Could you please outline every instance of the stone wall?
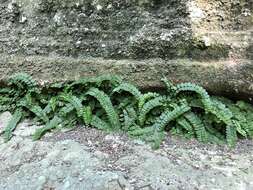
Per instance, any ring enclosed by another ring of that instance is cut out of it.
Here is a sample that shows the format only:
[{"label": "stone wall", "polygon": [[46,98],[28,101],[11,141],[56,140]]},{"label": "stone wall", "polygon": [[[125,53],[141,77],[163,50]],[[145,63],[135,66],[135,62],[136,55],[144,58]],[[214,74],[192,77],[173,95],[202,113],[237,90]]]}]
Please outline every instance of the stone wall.
[{"label": "stone wall", "polygon": [[[237,79],[224,76],[217,70],[210,71],[213,77],[219,77],[219,81],[227,80],[233,84],[227,89],[220,89],[210,88],[213,93],[218,91],[247,94],[253,95],[252,88],[253,76],[240,68],[252,68],[253,50],[253,2],[248,0],[116,0],[0,0],[0,46],[2,79],[6,76],[4,72],[5,68],[13,68],[7,74],[17,72],[14,67],[10,67],[16,59],[16,65],[20,64],[20,60],[42,59],[63,60],[64,64],[73,59],[80,60],[84,63],[91,59],[98,59],[97,63],[102,63],[101,59],[109,59],[112,63],[116,60],[135,64],[134,58],[150,65],[149,59],[162,59],[164,65],[178,62],[182,59],[187,60],[187,69],[193,71],[200,65],[194,63],[210,64],[215,67],[219,62],[222,70],[231,71],[233,76],[237,74]],[[175,71],[169,67],[164,72],[175,81],[195,81],[191,78],[184,72],[178,74],[178,78],[172,77]],[[201,73],[197,82],[210,87],[210,80]],[[34,66],[30,62],[22,61],[22,67],[24,71],[31,71]],[[61,75],[70,71],[65,70],[63,65],[55,78],[67,79],[67,75]],[[53,68],[55,63],[51,62],[51,67],[47,71],[51,76],[55,76]],[[160,75],[151,80],[159,81]],[[103,63],[98,70],[104,71]],[[212,86],[219,85],[215,79]],[[178,72],[177,64],[172,66]],[[155,65],[160,62],[151,61]],[[78,73],[71,74],[79,77]],[[139,79],[144,81],[145,77]],[[150,84],[144,82],[146,86]],[[89,75],[85,73],[81,75]]]},{"label": "stone wall", "polygon": [[180,58],[184,57],[198,59],[227,58],[231,53],[240,51],[240,57],[247,57],[252,56],[243,51],[252,44],[253,8],[253,2],[243,0],[239,1],[229,0],[130,0],[36,0],[4,0],[0,5],[0,40],[1,42],[0,53],[31,55],[86,57],[90,56],[95,57],[118,58],[140,58],[140,59],[153,57],[168,58]]}]

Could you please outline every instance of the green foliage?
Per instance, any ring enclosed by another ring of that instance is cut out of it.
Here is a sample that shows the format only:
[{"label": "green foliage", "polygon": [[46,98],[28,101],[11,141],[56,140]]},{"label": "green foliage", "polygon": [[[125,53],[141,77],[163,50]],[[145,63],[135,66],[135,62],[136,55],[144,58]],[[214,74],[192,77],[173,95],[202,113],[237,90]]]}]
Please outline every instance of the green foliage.
[{"label": "green foliage", "polygon": [[106,130],[106,131],[111,129],[111,128],[108,124],[108,123],[101,119],[95,115],[95,116],[92,117],[91,125],[98,129],[105,130]]},{"label": "green foliage", "polygon": [[164,130],[164,129],[171,121],[175,120],[187,112],[191,109],[187,104],[182,104],[184,105],[178,105],[171,111],[172,110],[167,110],[161,114],[161,116],[157,119],[155,123],[152,127],[157,129],[160,130]]},{"label": "green foliage", "polygon": [[13,115],[7,126],[4,130],[4,141],[6,142],[10,140],[12,136],[12,132],[14,131],[22,117],[22,110],[18,109],[17,109]]},{"label": "green foliage", "polygon": [[139,115],[139,121],[141,126],[143,126],[145,121],[146,121],[146,115],[153,109],[164,105],[165,98],[162,96],[160,96],[150,100],[146,103],[144,105],[141,109]]},{"label": "green foliage", "polygon": [[183,83],[175,85],[166,78],[162,79],[167,89],[167,92],[149,92],[143,93],[133,85],[128,83],[124,83],[121,78],[117,76],[105,75],[94,77],[85,78],[72,82],[67,82],[52,84],[46,87],[38,87],[37,83],[31,76],[24,73],[12,75],[6,87],[0,89],[0,111],[7,111],[14,112],[13,117],[4,131],[4,139],[6,142],[11,139],[12,133],[23,118],[32,118],[45,126],[36,131],[33,138],[36,140],[40,139],[44,134],[56,128],[72,128],[79,124],[107,131],[121,130],[127,132],[130,136],[141,139],[152,144],[152,148],[158,148],[164,139],[166,132],[171,131],[171,133],[188,138],[195,138],[200,141],[206,143],[228,144],[232,148],[238,139],[243,138],[253,138],[253,107],[251,104],[241,101],[234,102],[225,98],[210,96],[204,88],[195,84],[189,83]]},{"label": "green foliage", "polygon": [[171,94],[173,97],[175,95],[177,91],[177,87],[170,81],[165,77],[161,79],[162,81],[165,85],[167,89],[168,94]]},{"label": "green foliage", "polygon": [[115,129],[119,129],[120,128],[120,124],[118,115],[115,110],[113,106],[109,96],[107,95],[102,91],[96,88],[92,88],[85,94],[92,96],[97,99],[102,107],[105,111],[108,117],[109,122],[110,120],[111,127]]},{"label": "green foliage", "polygon": [[9,80],[9,86],[15,86],[20,90],[27,90],[31,92],[33,91],[37,91],[38,90],[37,86],[37,82],[32,78],[33,77],[25,73],[18,73],[13,75],[12,75]]},{"label": "green foliage", "polygon": [[83,111],[82,108],[83,108],[82,104],[82,100],[81,100],[75,96],[74,95],[66,94],[62,94],[61,96],[60,94],[60,99],[61,99],[66,102],[71,104],[75,109],[77,113],[78,117],[81,117],[83,113],[81,112]]},{"label": "green foliage", "polygon": [[138,109],[141,110],[143,106],[146,102],[147,101],[150,99],[161,96],[157,93],[153,92],[149,92],[144,94],[139,98],[138,107]]},{"label": "green foliage", "polygon": [[199,116],[192,112],[187,112],[189,113],[185,114],[185,117],[189,122],[192,126],[195,132],[197,139],[201,142],[207,142],[208,140],[208,135],[206,131],[205,126],[202,121],[199,117]]},{"label": "green foliage", "polygon": [[41,128],[36,130],[33,136],[33,140],[39,140],[46,132],[51,130],[57,127],[57,125],[58,125],[63,121],[57,116],[54,117],[54,118],[45,125],[45,127]]},{"label": "green foliage", "polygon": [[90,106],[87,106],[83,108],[83,120],[86,125],[90,125],[92,121],[92,111]]},{"label": "green foliage", "polygon": [[198,94],[201,98],[201,100],[203,104],[204,108],[207,111],[205,112],[210,112],[210,111],[212,108],[212,103],[210,99],[210,97],[207,92],[204,88],[195,84],[189,83],[183,83],[176,86],[176,94],[179,94],[181,92],[186,92],[184,91],[190,92],[194,92]]},{"label": "green foliage", "polygon": [[122,83],[112,91],[114,92],[112,93],[123,91],[127,92],[131,94],[137,98],[135,99],[139,99],[140,98],[142,94],[141,93],[134,85],[127,83]]}]

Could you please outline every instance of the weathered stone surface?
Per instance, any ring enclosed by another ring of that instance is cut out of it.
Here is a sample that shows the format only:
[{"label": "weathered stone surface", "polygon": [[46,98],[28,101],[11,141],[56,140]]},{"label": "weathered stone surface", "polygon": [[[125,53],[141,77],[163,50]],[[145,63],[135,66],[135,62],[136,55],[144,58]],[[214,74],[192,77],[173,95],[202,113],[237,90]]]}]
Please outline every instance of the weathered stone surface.
[{"label": "weathered stone surface", "polygon": [[156,59],[139,60],[141,61],[127,59],[123,60],[106,60],[101,58],[79,59],[72,58],[31,56],[30,57],[12,56],[6,56],[2,55],[0,58],[1,65],[0,70],[1,80],[4,81],[12,74],[16,72],[26,72],[30,74],[36,79],[42,83],[69,80],[76,80],[82,77],[96,76],[103,74],[116,74],[137,85],[142,88],[164,88],[163,84],[160,79],[164,76],[176,83],[181,82],[186,82],[190,81],[202,85],[210,91],[216,94],[223,94],[237,98],[244,98],[249,100],[253,94],[253,64],[252,60],[235,60],[202,62],[185,59],[170,60]]},{"label": "weathered stone surface", "polygon": [[243,52],[252,44],[253,9],[253,5],[251,1],[239,0],[240,1],[228,0],[221,0],[217,1],[201,0],[119,0],[115,1],[109,0],[36,0],[5,0],[0,2],[0,53],[31,55],[35,55],[85,57],[130,58],[149,58],[153,57],[168,58],[178,58],[211,59],[228,58],[231,54],[245,58],[249,56]]},{"label": "weathered stone surface", "polygon": [[1,135],[4,131],[4,130],[7,126],[12,117],[12,114],[9,112],[4,112],[0,114],[0,133]]},{"label": "weathered stone surface", "polygon": [[57,133],[50,137],[45,138],[40,141],[31,141],[31,137],[15,136],[9,143],[2,143],[2,138],[0,135],[0,190],[21,190],[32,189],[45,190],[49,189],[62,190],[74,190],[78,189],[93,190],[126,190],[143,189],[145,190],[156,189],[166,190],[171,189],[195,189],[204,190],[208,189],[235,190],[241,189],[246,190],[253,188],[253,156],[252,141],[240,141],[238,145],[235,149],[231,150],[221,146],[199,144],[199,142],[169,137],[163,144],[162,148],[156,151],[151,150],[149,146],[130,140],[124,135],[115,134],[109,135],[95,129],[83,128],[78,128],[67,133]]},{"label": "weathered stone surface", "polygon": [[164,74],[174,81],[187,81],[196,82],[206,87],[215,94],[227,94],[240,97],[250,98],[253,94],[252,85],[253,31],[253,2],[243,0],[222,0],[216,1],[200,0],[97,0],[4,0],[0,2],[0,70],[2,79],[14,72],[23,71],[28,72],[38,79],[77,79],[81,76],[88,76],[106,72],[110,72],[124,75],[130,80],[145,88],[154,87],[159,88],[161,75]]}]

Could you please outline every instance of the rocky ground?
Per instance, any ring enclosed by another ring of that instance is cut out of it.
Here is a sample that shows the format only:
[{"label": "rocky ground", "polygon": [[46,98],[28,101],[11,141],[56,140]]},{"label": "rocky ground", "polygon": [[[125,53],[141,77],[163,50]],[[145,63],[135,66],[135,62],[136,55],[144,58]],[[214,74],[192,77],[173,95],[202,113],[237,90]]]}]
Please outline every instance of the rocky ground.
[{"label": "rocky ground", "polygon": [[[78,127],[72,130],[66,131],[60,131],[46,135],[42,140],[35,142],[31,140],[31,135],[38,126],[32,125],[27,121],[19,125],[12,140],[7,143],[3,143],[2,137],[0,137],[0,190],[20,190],[35,189],[52,190],[57,189],[61,190],[65,189],[106,190],[153,190],[184,189],[189,190],[193,189],[234,190],[248,190],[253,189],[253,142],[248,140],[240,141],[235,149],[229,150],[228,148],[214,145],[204,145],[193,140],[189,141],[181,138],[172,137],[168,135],[160,150],[153,150],[146,144],[138,140],[129,139],[125,134],[109,134],[93,129],[82,127]],[[0,130],[2,130],[11,115],[9,113],[5,113],[0,116]]]}]

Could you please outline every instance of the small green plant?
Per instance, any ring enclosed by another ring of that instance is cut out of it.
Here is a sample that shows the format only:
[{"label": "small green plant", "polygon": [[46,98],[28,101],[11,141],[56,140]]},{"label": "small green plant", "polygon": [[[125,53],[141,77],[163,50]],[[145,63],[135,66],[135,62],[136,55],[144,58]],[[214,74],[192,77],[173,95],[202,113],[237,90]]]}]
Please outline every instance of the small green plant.
[{"label": "small green plant", "polygon": [[167,89],[165,93],[153,92],[148,92],[144,93],[132,84],[126,83],[118,76],[104,75],[98,77],[84,78],[73,82],[69,82],[52,84],[46,87],[39,87],[37,83],[29,74],[22,73],[11,76],[7,86],[0,89],[0,111],[9,111],[14,113],[12,118],[4,131],[4,138],[5,142],[10,140],[13,132],[20,121],[25,118],[31,118],[45,126],[35,132],[33,139],[38,140],[46,133],[60,127],[74,127],[80,124],[96,128],[100,130],[110,131],[121,130],[136,138],[152,143],[152,147],[158,148],[162,142],[167,131],[188,138],[195,138],[201,142],[206,143],[214,143],[223,144],[227,143],[232,148],[239,138],[253,138],[253,106],[245,102],[241,101],[234,102],[225,98],[210,96],[204,88],[195,84],[189,83],[183,83],[176,85],[164,78],[162,79]]}]

